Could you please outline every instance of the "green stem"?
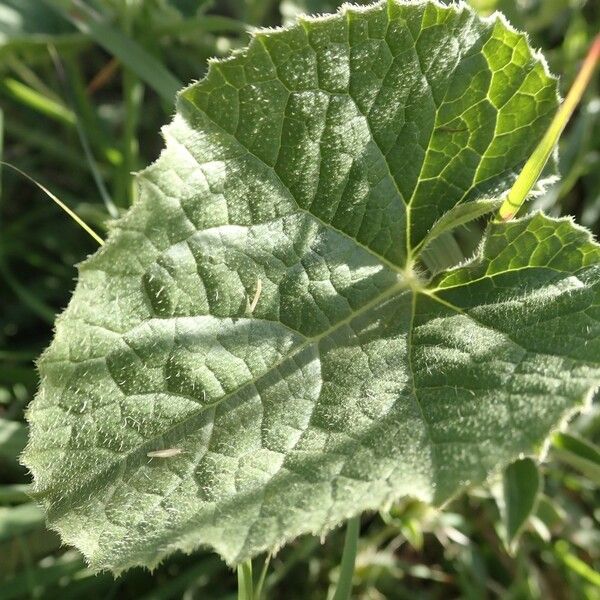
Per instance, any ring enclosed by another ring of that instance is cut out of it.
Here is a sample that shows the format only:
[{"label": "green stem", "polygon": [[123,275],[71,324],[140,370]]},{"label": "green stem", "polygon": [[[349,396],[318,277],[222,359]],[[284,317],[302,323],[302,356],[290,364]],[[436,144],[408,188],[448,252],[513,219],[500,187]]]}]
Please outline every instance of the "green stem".
[{"label": "green stem", "polygon": [[75,126],[77,119],[73,112],[60,102],[57,102],[45,96],[36,90],[25,84],[11,77],[5,77],[0,80],[0,90],[3,95],[7,96],[29,108],[65,125],[71,126]]},{"label": "green stem", "polygon": [[503,220],[509,220],[515,216],[538,179],[549,157],[574,110],[581,99],[594,71],[597,62],[600,57],[600,33],[595,39],[567,96],[557,112],[540,143],[533,152],[510,190],[499,211],[499,217]]},{"label": "green stem", "polygon": [[8,167],[15,171],[27,179],[35,185],[60,207],[65,212],[101,246],[104,245],[104,240],[90,227],[72,210],[65,204],[54,194],[38,181],[17,167],[4,161],[0,161],[0,165]]},{"label": "green stem", "polygon": [[270,554],[266,556],[261,572],[260,576],[255,588],[254,593],[255,600],[261,600],[263,593],[264,588],[267,574],[271,559],[271,555]]},{"label": "green stem", "polygon": [[253,600],[254,596],[254,590],[252,570],[252,564],[251,559],[245,562],[240,564],[237,569],[238,581],[238,600]]},{"label": "green stem", "polygon": [[[84,123],[78,112],[77,106],[82,104],[86,105],[88,115],[92,110],[87,95],[82,92],[82,87],[79,81],[75,82],[73,77],[68,75],[58,54],[54,46],[50,45],[48,49],[55,66],[57,73],[68,96],[68,106],[76,117],[76,128],[88,165],[106,209],[108,213],[113,219],[118,217],[118,211],[111,198],[106,187],[93,153]],[[72,71],[77,73],[77,69],[73,67]]]},{"label": "green stem", "polygon": [[336,590],[332,600],[348,600],[350,597],[356,557],[360,526],[360,515],[349,519],[347,525],[342,558],[340,566],[340,574]]},{"label": "green stem", "polygon": [[123,198],[127,205],[131,205],[135,199],[136,188],[132,173],[138,169],[138,155],[139,147],[137,137],[137,132],[144,91],[142,83],[130,69],[123,68],[123,90],[125,101],[125,118],[123,134],[123,162],[120,175],[122,179],[123,191]]},{"label": "green stem", "polygon": [[[132,174],[137,168],[137,163],[139,147],[137,137],[137,131],[143,98],[144,89],[141,81],[133,70],[127,66],[123,66],[122,83],[123,95],[125,102],[125,117],[123,125],[123,163],[120,170],[119,176],[121,191],[121,197],[126,205],[132,205],[135,199],[136,187]],[[121,29],[131,39],[133,32],[133,26],[136,14],[133,6],[126,5],[121,15]]]}]

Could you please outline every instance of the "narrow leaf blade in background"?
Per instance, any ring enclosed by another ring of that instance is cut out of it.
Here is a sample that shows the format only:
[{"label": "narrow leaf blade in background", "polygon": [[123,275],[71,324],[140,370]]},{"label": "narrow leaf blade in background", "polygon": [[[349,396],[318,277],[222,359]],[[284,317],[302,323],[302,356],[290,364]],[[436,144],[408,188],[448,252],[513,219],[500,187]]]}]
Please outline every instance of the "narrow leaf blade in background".
[{"label": "narrow leaf blade in background", "polygon": [[62,2],[55,0],[43,0],[48,4],[53,7],[81,31],[89,35],[108,52],[117,58],[152,88],[170,105],[174,104],[177,92],[181,89],[182,83],[159,61],[135,41],[111,25],[96,18],[95,14],[82,4],[78,3],[77,8],[71,11],[64,10]]},{"label": "narrow leaf blade in background", "polygon": [[597,485],[600,485],[600,448],[591,442],[582,439],[567,433],[562,432],[554,435],[552,439],[552,452],[558,459],[573,467],[590,479]]}]

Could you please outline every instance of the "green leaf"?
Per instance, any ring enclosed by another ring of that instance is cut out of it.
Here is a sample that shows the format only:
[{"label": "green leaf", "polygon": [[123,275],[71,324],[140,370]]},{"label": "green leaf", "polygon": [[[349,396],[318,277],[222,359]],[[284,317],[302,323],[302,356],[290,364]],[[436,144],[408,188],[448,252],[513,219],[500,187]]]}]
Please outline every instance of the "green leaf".
[{"label": "green leaf", "polygon": [[505,470],[503,476],[503,502],[502,511],[507,545],[513,552],[520,535],[527,522],[536,509],[537,502],[541,487],[541,478],[537,464],[530,458],[523,458],[509,465]]},{"label": "green leaf", "polygon": [[530,515],[529,520],[529,524],[532,530],[536,532],[547,544],[552,538],[553,532],[559,528],[564,522],[566,518],[566,514],[559,504],[552,499],[539,492],[537,499],[535,513]]},{"label": "green leaf", "polygon": [[555,543],[554,547],[555,553],[569,569],[595,586],[596,590],[600,585],[600,573],[596,571],[572,552],[571,547],[567,541],[563,540],[560,540]]},{"label": "green leaf", "polygon": [[501,200],[495,199],[484,199],[480,200],[458,204],[443,215],[436,221],[420,244],[418,248],[423,253],[432,243],[443,235],[462,225],[468,223],[493,211],[499,206]]},{"label": "green leaf", "polygon": [[58,14],[61,14],[84,34],[88,35],[108,52],[118,59],[159,94],[169,104],[173,102],[177,92],[181,85],[177,79],[167,68],[164,64],[155,58],[134,40],[128,37],[110,24],[98,19],[96,13],[84,4],[78,2],[75,8],[64,6],[64,0],[42,0]]},{"label": "green leaf", "polygon": [[17,48],[27,48],[31,46],[40,45],[45,51],[45,46],[49,43],[57,43],[61,41],[73,37],[74,29],[64,22],[48,8],[44,6],[37,0],[4,0],[0,6],[0,53]]},{"label": "green leaf", "polygon": [[16,460],[19,455],[25,447],[27,440],[27,434],[25,425],[23,423],[0,418],[0,460],[5,459]]},{"label": "green leaf", "polygon": [[44,522],[43,514],[35,504],[27,503],[19,506],[7,508],[8,507],[0,507],[0,543],[35,529],[39,529],[43,528]]},{"label": "green leaf", "polygon": [[556,529],[562,525],[567,518],[567,515],[560,505],[552,499],[542,493],[538,498],[538,502],[536,510],[536,517],[541,520],[549,530]]},{"label": "green leaf", "polygon": [[562,461],[568,464],[578,470],[591,480],[600,486],[600,449],[595,444],[572,435],[564,433],[558,433],[553,436],[552,442],[553,442],[552,450],[554,455]]},{"label": "green leaf", "polygon": [[481,482],[520,456],[538,452],[550,432],[589,397],[600,381],[599,246],[569,220],[553,220],[538,214],[509,223],[491,223],[475,258],[430,280],[419,262],[418,247],[435,225],[457,205],[503,196],[541,136],[557,105],[556,83],[524,38],[499,19],[481,21],[468,7],[390,0],[367,8],[345,7],[335,16],[303,20],[291,29],[258,31],[247,49],[211,66],[205,79],[180,93],[176,118],[164,131],[167,147],[158,161],[139,176],[140,198],[112,230],[103,249],[82,264],[74,297],[57,322],[54,342],[40,360],[41,388],[29,411],[31,439],[22,459],[34,474],[36,492],[46,508],[50,526],[83,551],[94,568],[119,571],[137,564],[152,566],[173,550],[211,546],[233,565],[308,532],[322,533],[366,509],[378,510],[403,495],[440,505],[468,484]]}]

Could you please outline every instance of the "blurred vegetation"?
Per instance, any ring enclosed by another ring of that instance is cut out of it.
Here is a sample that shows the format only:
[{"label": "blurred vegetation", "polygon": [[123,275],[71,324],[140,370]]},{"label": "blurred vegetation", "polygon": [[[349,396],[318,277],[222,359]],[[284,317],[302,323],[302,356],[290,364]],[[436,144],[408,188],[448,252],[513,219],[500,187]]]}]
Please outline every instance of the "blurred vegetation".
[{"label": "blurred vegetation", "polygon": [[[137,195],[131,174],[155,159],[162,146],[160,128],[173,114],[172,91],[182,83],[203,77],[208,57],[221,56],[246,43],[251,26],[286,24],[297,14],[331,11],[340,3],[333,0],[0,0],[0,154],[56,193],[97,230],[104,233],[108,222],[127,208]],[[400,502],[384,513],[363,516],[355,580],[355,597],[367,599],[439,598],[600,599],[600,450],[600,412],[596,406],[570,423],[569,434],[556,436],[536,477],[527,476],[528,465],[518,465],[500,481],[458,497],[442,513],[410,500]],[[74,286],[75,264],[95,250],[95,242],[28,181],[5,167],[1,172],[0,228],[0,598],[187,598],[236,598],[236,576],[216,556],[202,551],[190,556],[175,555],[152,574],[138,568],[115,579],[108,574],[92,574],[76,551],[61,546],[55,534],[45,529],[42,513],[27,496],[29,477],[17,460],[27,436],[22,416],[38,384],[33,360],[51,340],[53,316],[65,306]],[[482,15],[501,9],[516,28],[528,31],[533,45],[543,50],[554,73],[560,74],[563,93],[567,90],[592,39],[600,28],[599,0],[470,0]],[[598,234],[600,230],[600,91],[597,76],[561,142],[560,181],[534,203],[555,215],[569,214]],[[266,585],[268,598],[325,598],[336,583],[344,535],[338,530],[323,541],[305,536],[282,550],[271,562]],[[515,497],[528,510],[521,517],[513,511]]]}]

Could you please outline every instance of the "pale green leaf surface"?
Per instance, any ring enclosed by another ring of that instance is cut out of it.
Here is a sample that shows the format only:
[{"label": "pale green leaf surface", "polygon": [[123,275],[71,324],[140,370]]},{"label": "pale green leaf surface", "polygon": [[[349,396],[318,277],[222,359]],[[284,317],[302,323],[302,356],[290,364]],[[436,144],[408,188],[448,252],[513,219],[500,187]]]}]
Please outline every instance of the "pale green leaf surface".
[{"label": "pale green leaf surface", "polygon": [[[136,564],[153,565],[172,550],[211,546],[233,564],[308,532],[324,532],[346,518],[407,494],[439,504],[471,482],[479,482],[523,453],[535,453],[551,430],[595,389],[600,377],[599,248],[574,224],[537,215],[507,224],[492,224],[477,258],[427,284],[412,268],[415,249],[445,212],[464,202],[497,197],[506,191],[557,107],[556,84],[524,39],[499,20],[481,21],[468,8],[390,1],[367,9],[347,8],[329,19],[305,19],[289,30],[257,33],[248,49],[223,62],[212,62],[207,78],[181,93],[176,118],[165,130],[166,148],[160,159],[140,176],[140,200],[114,227],[103,249],[82,264],[74,298],[57,322],[55,339],[40,361],[41,388],[28,414],[33,434],[24,456],[52,527],[84,553],[94,567],[119,571]],[[147,457],[158,449],[178,449],[169,458]]]}]

